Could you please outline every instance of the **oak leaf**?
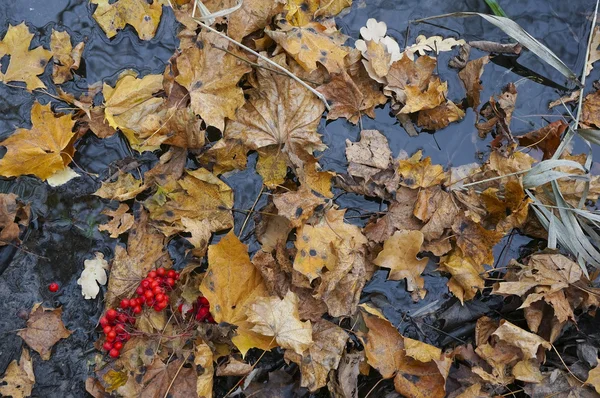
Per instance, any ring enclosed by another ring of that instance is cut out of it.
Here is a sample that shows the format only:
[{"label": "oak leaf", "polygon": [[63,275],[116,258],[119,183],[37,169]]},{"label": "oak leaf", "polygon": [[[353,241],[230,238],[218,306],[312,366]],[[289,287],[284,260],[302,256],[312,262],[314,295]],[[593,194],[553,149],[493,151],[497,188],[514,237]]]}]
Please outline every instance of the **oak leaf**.
[{"label": "oak leaf", "polygon": [[104,259],[104,255],[96,251],[94,259],[89,259],[84,261],[84,268],[79,279],[78,279],[76,283],[82,287],[82,294],[85,299],[92,299],[96,297],[100,290],[98,284],[104,286],[107,281],[106,271],[109,269],[108,262]]},{"label": "oak leaf", "polygon": [[245,245],[240,242],[233,232],[230,232],[217,243],[208,247],[208,268],[200,286],[200,290],[203,296],[207,298],[211,304],[211,311],[217,323],[226,322],[237,326],[237,334],[232,340],[243,356],[252,347],[268,350],[276,346],[274,338],[257,333],[252,330],[253,326],[249,321],[250,307],[256,298],[269,296],[266,287],[259,272],[251,262]]},{"label": "oak leaf", "polygon": [[223,132],[225,123],[225,118],[234,119],[235,113],[245,102],[243,92],[238,83],[242,76],[252,70],[247,64],[225,51],[228,47],[229,42],[215,33],[203,32],[196,38],[196,45],[185,49],[176,59],[178,74],[174,79],[189,91],[192,109],[196,114],[200,115],[207,125],[214,126]]},{"label": "oak leaf", "polygon": [[378,254],[377,258],[373,261],[376,265],[390,269],[388,279],[397,280],[406,279],[406,284],[408,292],[413,292],[413,298],[417,299],[425,297],[424,280],[421,276],[428,262],[428,258],[417,259],[417,255],[421,250],[424,238],[420,231],[413,231],[401,230],[396,232],[384,242],[383,250]]},{"label": "oak leaf", "polygon": [[0,175],[10,177],[31,174],[45,180],[57,172],[64,170],[71,161],[75,151],[73,144],[75,136],[71,131],[75,123],[69,115],[55,116],[49,104],[44,106],[35,101],[31,110],[32,129],[19,128],[9,137],[0,143],[7,148],[7,152],[0,161]]},{"label": "oak leaf", "polygon": [[47,50],[40,46],[30,50],[31,41],[34,35],[30,33],[28,28],[24,22],[16,26],[10,25],[4,37],[0,43],[0,58],[10,54],[10,62],[5,72],[0,74],[0,81],[7,82],[18,81],[25,82],[28,92],[38,88],[45,88],[45,85],[37,76],[43,73],[46,66],[49,60],[52,56],[52,52]]},{"label": "oak leaf", "polygon": [[73,78],[72,70],[77,70],[79,67],[84,46],[83,42],[76,45],[75,48],[72,47],[70,35],[66,32],[62,32],[54,30],[53,29],[51,37],[50,47],[53,54],[54,62],[52,75],[55,84],[61,84]]},{"label": "oak leaf", "polygon": [[26,329],[22,329],[17,333],[25,342],[29,347],[39,353],[42,359],[46,360],[50,359],[52,347],[60,340],[70,336],[72,332],[66,329],[62,321],[62,308],[51,309],[43,308],[39,302],[33,307],[28,319]]},{"label": "oak leaf", "polygon": [[160,21],[162,13],[162,3],[158,0],[152,0],[149,2],[145,0],[120,0],[113,2],[106,0],[91,0],[91,3],[98,5],[92,16],[110,39],[116,35],[118,30],[124,29],[127,24],[133,26],[141,40],[149,40],[154,37]]},{"label": "oak leaf", "polygon": [[438,55],[441,52],[451,51],[453,47],[466,44],[464,40],[461,39],[457,40],[453,38],[448,38],[444,39],[442,36],[433,36],[427,37],[423,35],[418,35],[415,40],[415,44],[407,47],[406,50],[407,55],[412,59],[416,53],[422,56],[429,52],[433,52]]},{"label": "oak leaf", "polygon": [[33,369],[33,364],[28,350],[24,347],[19,361],[15,360],[11,361],[6,370],[5,374],[0,380],[0,394],[3,396],[10,396],[14,398],[23,398],[31,396],[32,391],[35,383],[35,375]]}]

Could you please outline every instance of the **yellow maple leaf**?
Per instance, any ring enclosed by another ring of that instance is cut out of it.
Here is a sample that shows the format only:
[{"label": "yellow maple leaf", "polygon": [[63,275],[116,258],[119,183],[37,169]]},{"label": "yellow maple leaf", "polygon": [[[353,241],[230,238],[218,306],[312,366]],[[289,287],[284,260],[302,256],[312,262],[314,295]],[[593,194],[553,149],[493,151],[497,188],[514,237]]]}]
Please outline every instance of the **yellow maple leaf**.
[{"label": "yellow maple leaf", "polygon": [[428,188],[440,184],[447,177],[441,165],[432,165],[430,156],[422,160],[422,151],[418,150],[410,159],[399,161],[398,172],[402,175],[403,179],[400,184],[413,189],[420,188]]},{"label": "yellow maple leaf", "polygon": [[32,174],[44,180],[64,169],[70,162],[75,151],[73,144],[74,135],[71,131],[75,123],[68,114],[56,118],[49,104],[45,106],[35,102],[31,110],[32,129],[19,128],[14,133],[0,144],[7,148],[7,152],[0,162],[0,175],[9,177]]},{"label": "yellow maple leaf", "polygon": [[485,283],[481,275],[485,270],[481,264],[474,261],[470,258],[464,255],[460,248],[457,248],[444,257],[440,261],[440,266],[439,270],[450,273],[452,276],[448,282],[448,286],[450,290],[463,304],[465,300],[473,299],[478,291],[484,288]]},{"label": "yellow maple leaf", "polygon": [[162,6],[161,1],[155,0],[148,1],[144,0],[120,0],[111,3],[109,0],[91,0],[91,3],[98,5],[92,16],[110,39],[116,35],[118,30],[123,29],[128,24],[133,26],[142,40],[149,40],[153,38],[158,27],[162,13]]},{"label": "yellow maple leaf", "polygon": [[16,26],[10,25],[9,26],[6,34],[0,43],[0,57],[6,55],[10,55],[10,62],[5,73],[0,73],[0,80],[4,82],[18,81],[25,82],[28,90],[31,91],[37,88],[45,88],[44,83],[36,76],[43,73],[46,66],[53,53],[40,46],[30,50],[29,49],[33,36],[24,22]]},{"label": "yellow maple leaf", "polygon": [[185,49],[176,59],[177,68],[179,75],[174,79],[189,91],[192,110],[203,118],[207,125],[211,125],[223,131],[225,118],[233,119],[238,108],[244,105],[245,101],[242,89],[237,84],[242,76],[252,70],[246,63],[222,50],[228,48],[229,41],[211,32],[203,32],[195,40],[196,45]]},{"label": "yellow maple leaf", "polygon": [[52,32],[50,46],[53,53],[54,61],[52,77],[56,84],[61,84],[73,78],[72,70],[78,69],[84,47],[84,42],[78,43],[74,49],[72,46],[70,36],[67,32],[62,32],[54,30]]},{"label": "yellow maple leaf", "polygon": [[303,26],[311,22],[317,17],[331,17],[336,15],[345,8],[351,6],[353,0],[288,0],[284,8],[286,12],[286,19],[292,24],[296,26]]},{"label": "yellow maple leaf", "polygon": [[406,278],[407,282],[407,291],[414,292],[424,299],[426,292],[424,289],[424,280],[421,276],[428,262],[428,258],[417,259],[416,256],[420,252],[424,239],[423,233],[419,231],[415,231],[401,230],[396,232],[384,242],[384,247],[373,263],[381,267],[390,268],[390,273],[388,279],[399,280]]},{"label": "yellow maple leaf", "polygon": [[276,346],[275,342],[273,337],[262,335],[251,330],[253,326],[247,319],[250,304],[258,297],[267,297],[268,293],[260,273],[250,261],[246,246],[240,242],[233,232],[230,232],[215,245],[208,246],[208,268],[200,286],[200,292],[210,301],[215,322],[226,322],[237,326],[237,334],[232,340],[243,356],[252,347],[268,350]]},{"label": "yellow maple leaf", "polygon": [[299,318],[298,307],[298,298],[295,293],[288,291],[286,295],[282,300],[277,297],[257,297],[251,304],[248,309],[248,320],[254,324],[252,331],[256,332],[265,336],[273,336],[278,345],[284,348],[294,350],[297,354],[301,354],[313,344],[312,335],[312,327],[310,321],[301,322]]},{"label": "yellow maple leaf", "polygon": [[123,201],[135,198],[140,193],[146,189],[146,187],[141,180],[136,179],[132,174],[128,173],[120,172],[116,181],[112,182],[103,181],[101,187],[93,194],[106,199],[113,200]]}]

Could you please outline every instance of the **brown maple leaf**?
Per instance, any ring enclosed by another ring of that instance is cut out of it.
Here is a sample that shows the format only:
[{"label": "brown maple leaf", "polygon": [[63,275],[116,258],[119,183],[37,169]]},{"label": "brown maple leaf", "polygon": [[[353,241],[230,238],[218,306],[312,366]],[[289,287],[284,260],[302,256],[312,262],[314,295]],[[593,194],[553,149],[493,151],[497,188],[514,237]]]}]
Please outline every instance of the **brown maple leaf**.
[{"label": "brown maple leaf", "polygon": [[29,347],[38,352],[43,360],[48,360],[51,356],[51,348],[60,340],[68,337],[73,333],[64,327],[62,320],[62,308],[51,309],[43,308],[40,302],[34,305],[29,317],[26,329],[21,330],[17,333],[25,342]]}]

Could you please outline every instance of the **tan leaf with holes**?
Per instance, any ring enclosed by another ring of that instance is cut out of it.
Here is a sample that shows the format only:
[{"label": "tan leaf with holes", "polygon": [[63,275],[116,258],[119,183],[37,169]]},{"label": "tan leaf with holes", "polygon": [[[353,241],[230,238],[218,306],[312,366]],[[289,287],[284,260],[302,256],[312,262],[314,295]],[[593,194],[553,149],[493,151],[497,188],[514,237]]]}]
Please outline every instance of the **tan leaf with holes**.
[{"label": "tan leaf with holes", "polygon": [[35,383],[35,375],[33,369],[33,364],[28,350],[24,348],[19,360],[13,360],[8,366],[4,375],[0,380],[0,394],[3,396],[11,396],[14,398],[23,398],[31,396],[32,390]]},{"label": "tan leaf with holes", "polygon": [[106,34],[108,38],[114,37],[118,31],[124,29],[127,24],[133,26],[142,40],[149,40],[154,37],[160,21],[162,13],[162,2],[158,0],[119,0],[112,2],[108,0],[91,0],[91,3],[98,5],[92,16]]}]

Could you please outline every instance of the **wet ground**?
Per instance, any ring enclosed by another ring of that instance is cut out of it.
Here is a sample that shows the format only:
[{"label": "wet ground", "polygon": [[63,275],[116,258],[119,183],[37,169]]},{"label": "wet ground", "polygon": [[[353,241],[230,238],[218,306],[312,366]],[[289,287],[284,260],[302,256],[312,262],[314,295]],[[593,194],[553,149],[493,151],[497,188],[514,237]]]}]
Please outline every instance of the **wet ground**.
[{"label": "wet ground", "polygon": [[[84,385],[94,356],[95,326],[102,307],[102,300],[84,300],[76,281],[83,268],[83,261],[99,250],[110,260],[116,241],[98,232],[97,226],[106,220],[101,211],[112,204],[91,195],[111,172],[110,165],[134,154],[120,135],[101,140],[88,133],[77,144],[76,164],[88,173],[60,188],[52,188],[34,178],[26,177],[0,182],[0,192],[14,192],[33,207],[33,221],[23,237],[23,247],[3,247],[0,252],[0,375],[9,363],[20,356],[22,341],[13,331],[25,326],[25,316],[36,302],[43,301],[46,306],[63,306],[65,326],[75,333],[55,345],[51,359],[44,362],[33,352],[36,381],[34,397],[83,397],[87,395]],[[160,73],[177,46],[175,35],[178,26],[171,12],[165,8],[158,32],[152,41],[141,41],[130,27],[110,41],[91,17],[90,5],[80,0],[46,0],[4,1],[0,9],[0,35],[4,35],[9,23],[15,25],[23,21],[36,33],[33,44],[48,47],[52,27],[66,28],[75,42],[85,41],[84,61],[75,79],[62,87],[67,91],[75,93],[98,81],[113,83],[121,70],[131,68],[143,74]],[[483,314],[500,310],[501,300],[485,296],[462,307],[447,291],[446,280],[430,266],[425,274],[427,298],[417,304],[412,303],[403,282],[386,281],[386,272],[379,272],[364,290],[364,299],[374,302],[403,332],[439,346],[459,343],[472,334],[475,319]],[[337,21],[341,30],[354,39],[359,38],[359,30],[370,17],[385,21],[401,47],[419,34],[461,37],[467,40],[507,40],[502,32],[478,18],[437,20],[435,26],[423,24],[407,26],[410,20],[455,11],[489,12],[483,0],[454,1],[434,0],[354,0],[353,9]],[[516,82],[519,95],[512,125],[515,135],[528,132],[560,117],[565,111],[557,108],[549,112],[546,104],[564,94],[558,87],[566,83],[561,75],[526,52],[517,60],[505,60],[502,65],[490,64],[484,69],[482,100],[498,93],[509,82]],[[592,0],[569,2],[557,0],[545,1],[502,0],[501,4],[509,16],[550,47],[567,65],[578,73],[583,68],[589,21],[594,5]],[[464,121],[434,134],[423,134],[415,138],[409,137],[385,107],[376,111],[377,119],[363,118],[364,129],[377,129],[385,134],[395,155],[420,149],[436,163],[450,166],[485,161],[489,140],[481,140],[473,126],[474,116],[470,108]],[[30,107],[35,99],[46,104],[51,97],[0,84],[0,139],[6,138],[18,127],[28,127]],[[345,171],[344,139],[357,140],[360,128],[341,120],[321,123],[320,130],[329,149],[322,154],[321,163],[326,170]],[[236,192],[235,205],[236,209],[250,209],[259,192],[262,180],[254,171],[255,155],[250,155],[247,169],[223,178]],[[349,209],[349,218],[386,208],[383,204],[345,193],[337,198],[338,204]],[[497,245],[496,256],[500,264],[527,251],[528,238],[516,235]],[[459,100],[465,96],[455,71],[446,67],[450,54],[440,55],[439,75],[449,82],[451,100]],[[181,241],[169,244],[177,269],[185,265]],[[245,227],[246,242],[253,251],[258,247],[251,234],[252,222]],[[552,82],[544,85],[527,78],[531,70]],[[148,169],[157,159],[156,154],[146,153],[140,159]],[[51,280],[61,285],[60,293],[52,294],[46,289]],[[245,213],[236,214],[236,229],[242,225]],[[580,328],[595,330],[591,319]],[[50,88],[48,67],[44,80]],[[359,224],[362,218],[351,218]],[[368,391],[369,381],[362,386]]]}]

